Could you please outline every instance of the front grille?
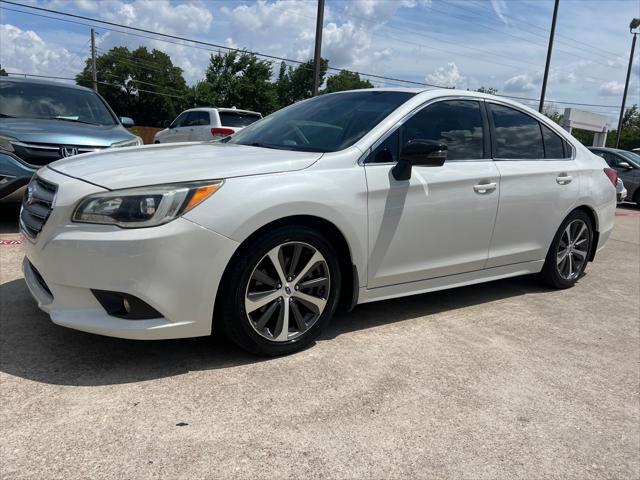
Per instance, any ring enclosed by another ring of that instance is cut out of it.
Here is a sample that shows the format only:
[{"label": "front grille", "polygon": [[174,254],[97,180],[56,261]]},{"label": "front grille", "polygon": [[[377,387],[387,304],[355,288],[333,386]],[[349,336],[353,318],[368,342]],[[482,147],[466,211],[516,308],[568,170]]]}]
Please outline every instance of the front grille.
[{"label": "front grille", "polygon": [[35,239],[42,229],[50,214],[57,189],[57,186],[42,179],[35,175],[28,185],[24,195],[20,216],[20,227],[24,234],[31,239]]},{"label": "front grille", "polygon": [[74,152],[79,154],[99,151],[107,147],[89,146],[77,146],[36,143],[12,142],[12,146],[15,154],[28,164],[35,166],[43,166],[59,159],[64,158],[63,150],[68,154]]}]

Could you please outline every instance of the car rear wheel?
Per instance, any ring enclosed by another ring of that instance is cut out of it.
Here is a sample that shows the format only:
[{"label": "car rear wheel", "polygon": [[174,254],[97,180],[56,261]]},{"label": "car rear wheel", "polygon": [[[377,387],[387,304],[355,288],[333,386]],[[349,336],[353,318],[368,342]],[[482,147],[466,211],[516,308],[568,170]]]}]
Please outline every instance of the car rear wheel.
[{"label": "car rear wheel", "polygon": [[578,210],[569,215],[563,222],[555,236],[547,255],[541,275],[544,282],[555,288],[563,289],[572,287],[583,274],[589,259],[593,238],[593,227],[590,219],[585,212]]},{"label": "car rear wheel", "polygon": [[260,236],[241,248],[226,273],[220,299],[217,303],[215,324],[229,338],[243,348],[257,354],[274,356],[286,354],[301,350],[311,343],[328,323],[334,312],[337,304],[341,280],[340,270],[335,250],[318,232],[306,227],[279,227]]}]

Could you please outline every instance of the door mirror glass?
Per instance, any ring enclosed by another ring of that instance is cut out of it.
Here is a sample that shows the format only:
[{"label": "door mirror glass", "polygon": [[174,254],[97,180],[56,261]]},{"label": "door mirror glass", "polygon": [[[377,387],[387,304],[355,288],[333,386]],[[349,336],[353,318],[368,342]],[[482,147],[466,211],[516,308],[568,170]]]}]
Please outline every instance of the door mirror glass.
[{"label": "door mirror glass", "polygon": [[428,140],[416,139],[406,143],[402,149],[399,160],[408,162],[412,165],[423,166],[442,166],[445,162],[447,158],[447,145],[443,143],[439,143]]},{"label": "door mirror glass", "polygon": [[619,169],[626,170],[630,170],[632,169],[631,165],[628,162],[622,161],[620,162],[619,162],[617,166]]},{"label": "door mirror glass", "polygon": [[120,121],[123,126],[126,127],[133,127],[135,124],[133,120],[129,117],[120,117]]}]

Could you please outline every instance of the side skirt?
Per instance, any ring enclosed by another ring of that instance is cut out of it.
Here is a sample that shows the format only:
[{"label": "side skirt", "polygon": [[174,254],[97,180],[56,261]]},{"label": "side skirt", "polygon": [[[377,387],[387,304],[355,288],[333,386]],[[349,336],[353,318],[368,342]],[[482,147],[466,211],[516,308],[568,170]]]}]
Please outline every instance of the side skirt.
[{"label": "side skirt", "polygon": [[424,293],[481,283],[522,275],[538,273],[542,270],[544,260],[514,264],[442,277],[369,289],[365,287],[360,289],[358,301],[359,304]]}]

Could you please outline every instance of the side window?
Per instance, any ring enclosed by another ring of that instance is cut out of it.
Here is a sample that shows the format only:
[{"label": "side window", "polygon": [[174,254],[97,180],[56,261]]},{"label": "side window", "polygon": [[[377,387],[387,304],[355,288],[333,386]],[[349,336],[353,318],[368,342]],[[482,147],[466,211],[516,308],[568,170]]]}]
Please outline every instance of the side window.
[{"label": "side window", "polygon": [[494,157],[505,159],[545,159],[542,135],[539,121],[515,109],[495,104],[489,104],[495,132],[495,146]]},{"label": "side window", "polygon": [[398,129],[390,135],[383,141],[379,145],[375,147],[367,159],[366,163],[394,163],[398,161],[400,144],[399,140],[400,134],[400,129]]},{"label": "side window", "polygon": [[183,126],[184,123],[187,118],[187,113],[189,112],[183,112],[174,120],[170,126],[170,128],[175,128]]},{"label": "side window", "polygon": [[426,107],[405,122],[401,129],[401,144],[417,139],[446,144],[448,149],[447,160],[465,160],[484,159],[483,121],[479,102],[468,100],[448,100],[435,103]]},{"label": "side window", "polygon": [[545,154],[545,158],[550,159],[560,159],[566,157],[564,150],[564,143],[562,139],[555,133],[549,128],[545,125],[541,123],[543,138]]},{"label": "side window", "polygon": [[205,111],[192,111],[188,113],[187,120],[185,124],[187,126],[201,126],[210,124],[209,113]]}]

